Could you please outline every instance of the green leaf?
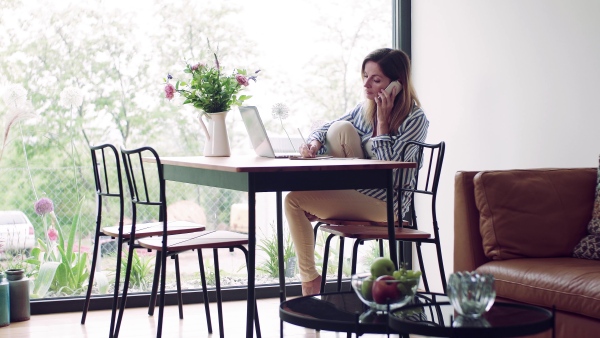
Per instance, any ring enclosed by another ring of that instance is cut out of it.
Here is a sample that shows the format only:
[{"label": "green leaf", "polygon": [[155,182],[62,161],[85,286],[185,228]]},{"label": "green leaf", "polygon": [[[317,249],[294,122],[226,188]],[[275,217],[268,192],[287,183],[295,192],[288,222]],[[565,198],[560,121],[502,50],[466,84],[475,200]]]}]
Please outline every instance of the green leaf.
[{"label": "green leaf", "polygon": [[31,253],[35,256],[36,254],[34,253],[36,249],[40,251],[37,251],[38,256],[41,252],[41,250],[46,251],[47,253],[48,249],[45,242],[40,238],[38,238],[37,241],[40,249],[37,248],[37,247],[33,249]]},{"label": "green leaf", "polygon": [[61,261],[69,266],[70,266],[71,261],[70,257],[71,258],[61,245],[58,245],[57,248],[59,252],[61,260]]},{"label": "green leaf", "polygon": [[61,264],[57,262],[46,262],[41,265],[37,276],[34,281],[34,285],[32,293],[32,298],[44,298],[53,281],[58,267]]},{"label": "green leaf", "polygon": [[[73,246],[75,237],[78,231],[79,220],[81,216],[82,207],[83,203],[83,198],[81,198],[78,203],[77,213],[73,219],[69,235],[67,246],[67,253],[71,256],[72,256],[73,250]],[[73,258],[74,257],[69,257],[71,262]]]},{"label": "green leaf", "polygon": [[41,264],[41,261],[38,259],[31,257],[25,260],[26,263],[29,264],[33,265],[38,266]]},{"label": "green leaf", "polygon": [[60,262],[56,270],[55,280],[55,284],[59,287],[59,289],[63,286],[67,285],[68,281],[68,270],[65,264]]},{"label": "green leaf", "polygon": [[89,275],[90,274],[86,271],[87,261],[87,253],[80,253],[77,257],[77,263],[75,267],[75,273],[72,275],[76,278],[75,283],[77,287],[78,288],[82,287],[82,283],[84,283],[87,279]]},{"label": "green leaf", "polygon": [[242,102],[251,98],[253,96],[249,95],[240,95],[240,98],[239,96],[238,101],[241,101]]},{"label": "green leaf", "polygon": [[[38,258],[39,258],[39,257],[42,252],[40,248],[38,247],[34,247],[31,251],[30,255],[33,257]],[[38,240],[40,240],[39,238]]]}]

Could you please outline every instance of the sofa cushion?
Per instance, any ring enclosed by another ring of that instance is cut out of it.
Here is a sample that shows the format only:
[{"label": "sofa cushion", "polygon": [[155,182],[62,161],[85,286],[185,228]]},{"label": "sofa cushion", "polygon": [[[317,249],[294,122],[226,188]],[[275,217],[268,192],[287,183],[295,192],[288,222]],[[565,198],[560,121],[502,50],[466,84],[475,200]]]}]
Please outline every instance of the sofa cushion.
[{"label": "sofa cushion", "polygon": [[593,207],[596,172],[594,168],[578,169],[544,169],[483,171],[474,176],[475,200],[480,213],[480,228],[484,251],[487,257],[493,260],[533,257],[572,257],[574,246],[587,234],[586,227],[590,219]]},{"label": "sofa cushion", "polygon": [[596,222],[594,226],[596,230],[597,234],[591,234],[586,236],[579,242],[575,248],[573,256],[579,258],[589,259],[600,260],[600,222]]},{"label": "sofa cushion", "polygon": [[589,234],[583,238],[576,246],[574,249],[573,257],[600,260],[600,165],[598,168],[595,196],[595,200],[592,214],[592,218],[588,224],[587,229]]},{"label": "sofa cushion", "polygon": [[477,271],[483,273],[492,273],[495,278],[495,289],[498,297],[549,308],[555,305],[557,310],[570,312],[600,319],[600,262],[592,260],[573,258],[524,258],[501,261],[491,261],[479,267]]}]

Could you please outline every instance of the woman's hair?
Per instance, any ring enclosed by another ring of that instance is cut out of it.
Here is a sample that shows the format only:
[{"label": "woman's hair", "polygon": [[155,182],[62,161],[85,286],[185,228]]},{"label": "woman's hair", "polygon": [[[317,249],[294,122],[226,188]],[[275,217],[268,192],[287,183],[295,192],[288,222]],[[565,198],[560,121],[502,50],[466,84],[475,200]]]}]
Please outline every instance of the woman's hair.
[{"label": "woman's hair", "polygon": [[[386,48],[382,48],[374,51],[367,55],[363,61],[361,72],[361,77],[363,76],[366,63],[372,61],[378,64],[384,75],[388,77],[392,81],[398,80],[401,85],[401,91],[396,95],[391,113],[390,130],[390,134],[396,134],[401,124],[412,110],[414,105],[421,106],[412,83],[411,74],[410,60],[407,54],[400,50]],[[364,111],[367,119],[373,124],[376,116],[376,105],[374,100],[367,100]]]}]

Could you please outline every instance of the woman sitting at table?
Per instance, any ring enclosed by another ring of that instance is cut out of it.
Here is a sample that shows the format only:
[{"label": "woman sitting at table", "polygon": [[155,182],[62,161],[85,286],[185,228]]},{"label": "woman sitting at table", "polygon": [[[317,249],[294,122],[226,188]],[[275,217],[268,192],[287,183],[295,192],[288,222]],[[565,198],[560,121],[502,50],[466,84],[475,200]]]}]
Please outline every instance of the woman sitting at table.
[{"label": "woman sitting at table", "polygon": [[[426,137],[429,123],[420,106],[410,75],[410,60],[403,51],[383,47],[367,55],[362,64],[362,74],[366,99],[340,118],[324,125],[311,133],[306,143],[299,148],[303,157],[314,157],[318,154],[326,154],[336,157],[348,157],[400,161],[414,161],[416,154],[409,151],[404,158],[400,158],[400,150],[404,143],[411,140],[423,142]],[[303,295],[319,294],[322,278],[316,270],[314,255],[314,238],[311,221],[318,219],[361,219],[367,221],[387,221],[386,189],[359,189],[357,190],[300,191],[290,192],[285,199],[285,212],[298,259]],[[403,197],[402,216],[407,212],[410,200]],[[395,170],[393,186],[397,187],[400,183],[399,171]],[[397,197],[395,196],[395,215],[398,214]],[[403,180],[404,186],[413,184]]]}]

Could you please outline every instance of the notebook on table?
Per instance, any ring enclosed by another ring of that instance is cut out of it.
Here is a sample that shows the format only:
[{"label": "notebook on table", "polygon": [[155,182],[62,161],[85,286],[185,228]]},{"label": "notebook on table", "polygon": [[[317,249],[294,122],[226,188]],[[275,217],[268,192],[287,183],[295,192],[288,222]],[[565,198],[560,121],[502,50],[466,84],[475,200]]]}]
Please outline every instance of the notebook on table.
[{"label": "notebook on table", "polygon": [[274,149],[274,143],[270,140],[256,106],[241,106],[239,109],[244,123],[254,149],[257,155],[263,157],[280,158],[300,157],[300,154],[297,147],[295,150],[290,142],[275,142],[276,147]]}]

